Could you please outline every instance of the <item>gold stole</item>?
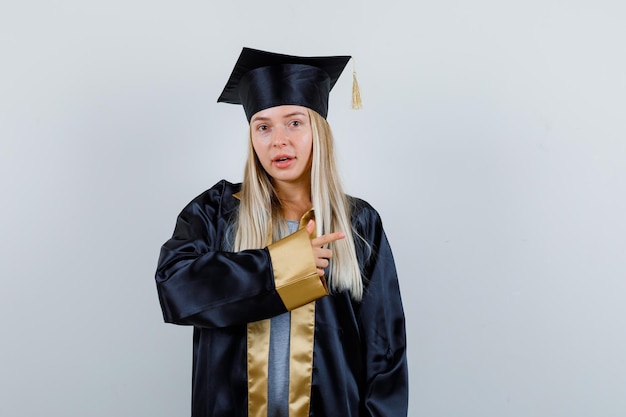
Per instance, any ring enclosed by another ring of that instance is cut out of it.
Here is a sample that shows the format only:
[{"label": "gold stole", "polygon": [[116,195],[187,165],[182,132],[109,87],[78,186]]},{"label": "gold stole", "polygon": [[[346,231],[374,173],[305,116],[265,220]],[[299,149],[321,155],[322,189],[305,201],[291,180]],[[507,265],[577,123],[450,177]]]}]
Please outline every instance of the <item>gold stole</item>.
[{"label": "gold stole", "polygon": [[[315,329],[315,300],[291,311],[290,330],[289,385],[289,417],[307,417],[309,414],[312,378],[314,337]],[[270,319],[247,324],[248,408],[248,417],[267,417],[268,373],[268,363],[270,340]],[[312,211],[308,211],[300,221],[300,228],[304,227],[313,216]]]},{"label": "gold stole", "polygon": [[[291,311],[290,346],[289,373],[289,417],[307,417],[309,412],[312,378],[313,354],[315,323],[315,301]],[[248,400],[248,417],[267,417],[268,369],[268,363],[270,339],[270,319],[248,324],[247,329]]]}]

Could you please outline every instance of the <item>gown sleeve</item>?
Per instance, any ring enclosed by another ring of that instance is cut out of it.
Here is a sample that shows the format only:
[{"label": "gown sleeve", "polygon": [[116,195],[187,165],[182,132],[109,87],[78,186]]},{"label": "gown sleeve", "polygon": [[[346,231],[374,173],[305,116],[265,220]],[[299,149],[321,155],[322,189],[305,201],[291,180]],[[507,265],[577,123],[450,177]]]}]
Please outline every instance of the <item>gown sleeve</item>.
[{"label": "gown sleeve", "polygon": [[308,235],[304,229],[265,248],[233,252],[221,250],[222,242],[228,221],[223,218],[219,195],[208,192],[191,202],[178,216],[173,236],[162,246],[156,272],[157,290],[165,322],[204,327],[224,327],[252,322],[268,318],[298,307],[327,294],[325,281],[318,276]]},{"label": "gown sleeve", "polygon": [[364,268],[366,287],[360,309],[360,320],[363,334],[366,388],[364,401],[365,415],[373,417],[395,417],[406,416],[408,412],[408,372],[406,354],[406,338],[405,321],[398,280],[393,255],[382,225],[381,219],[372,208],[366,216],[365,237],[371,247]]}]

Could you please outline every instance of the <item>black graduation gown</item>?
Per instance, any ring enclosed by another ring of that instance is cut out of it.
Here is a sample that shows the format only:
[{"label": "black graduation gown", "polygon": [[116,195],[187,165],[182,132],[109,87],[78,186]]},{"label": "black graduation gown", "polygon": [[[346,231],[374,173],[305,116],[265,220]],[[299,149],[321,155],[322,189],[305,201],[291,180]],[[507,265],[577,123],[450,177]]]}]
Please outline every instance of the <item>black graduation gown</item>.
[{"label": "black graduation gown", "polygon": [[[156,274],[157,288],[165,322],[194,326],[193,346],[192,417],[246,417],[248,412],[247,401],[246,324],[278,315],[287,310],[275,287],[271,258],[267,248],[232,253],[221,248],[240,201],[232,195],[240,190],[240,185],[221,181],[188,204],[179,215],[172,238],[162,246]],[[406,416],[408,401],[408,374],[406,356],[405,322],[394,260],[378,214],[366,201],[350,197],[353,227],[369,243],[371,250],[358,244],[357,254],[364,278],[364,294],[361,302],[352,301],[346,292],[334,293],[316,300],[312,380],[309,416],[383,416],[387,417]]]}]

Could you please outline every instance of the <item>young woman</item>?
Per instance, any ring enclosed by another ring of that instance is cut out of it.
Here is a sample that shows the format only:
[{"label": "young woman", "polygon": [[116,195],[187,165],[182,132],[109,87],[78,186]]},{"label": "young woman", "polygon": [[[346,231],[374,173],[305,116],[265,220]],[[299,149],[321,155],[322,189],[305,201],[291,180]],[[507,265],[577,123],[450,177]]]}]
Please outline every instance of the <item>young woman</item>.
[{"label": "young woman", "polygon": [[193,200],[178,216],[173,236],[162,247],[156,275],[157,287],[165,321],[194,327],[192,417],[407,416],[408,384],[404,317],[394,261],[378,213],[365,201],[345,195],[340,184],[335,163],[332,132],[326,120],[329,93],[351,57],[297,57],[244,48],[219,101],[243,105],[250,127],[249,152],[241,185],[222,181]]}]

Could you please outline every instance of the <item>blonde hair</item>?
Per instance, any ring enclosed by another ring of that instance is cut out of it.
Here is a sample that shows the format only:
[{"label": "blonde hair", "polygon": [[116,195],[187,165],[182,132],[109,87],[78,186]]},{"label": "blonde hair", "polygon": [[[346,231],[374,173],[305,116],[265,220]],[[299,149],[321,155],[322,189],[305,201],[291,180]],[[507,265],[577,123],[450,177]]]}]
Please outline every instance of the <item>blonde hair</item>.
[{"label": "blonde hair", "polygon": [[[345,231],[346,237],[329,244],[334,256],[330,260],[328,282],[331,292],[349,291],[352,298],[359,302],[363,297],[363,284],[355,247],[355,237],[360,238],[356,232],[352,230],[349,201],[342,187],[335,162],[334,139],[328,122],[316,112],[309,109],[313,140],[311,176],[311,200],[313,205],[318,236],[335,231]],[[281,204],[272,184],[271,178],[263,168],[253,148],[250,137],[243,182],[240,197],[241,203],[235,228],[234,250],[238,251],[248,249],[261,248],[285,235],[286,228],[285,220],[281,217]]]}]

